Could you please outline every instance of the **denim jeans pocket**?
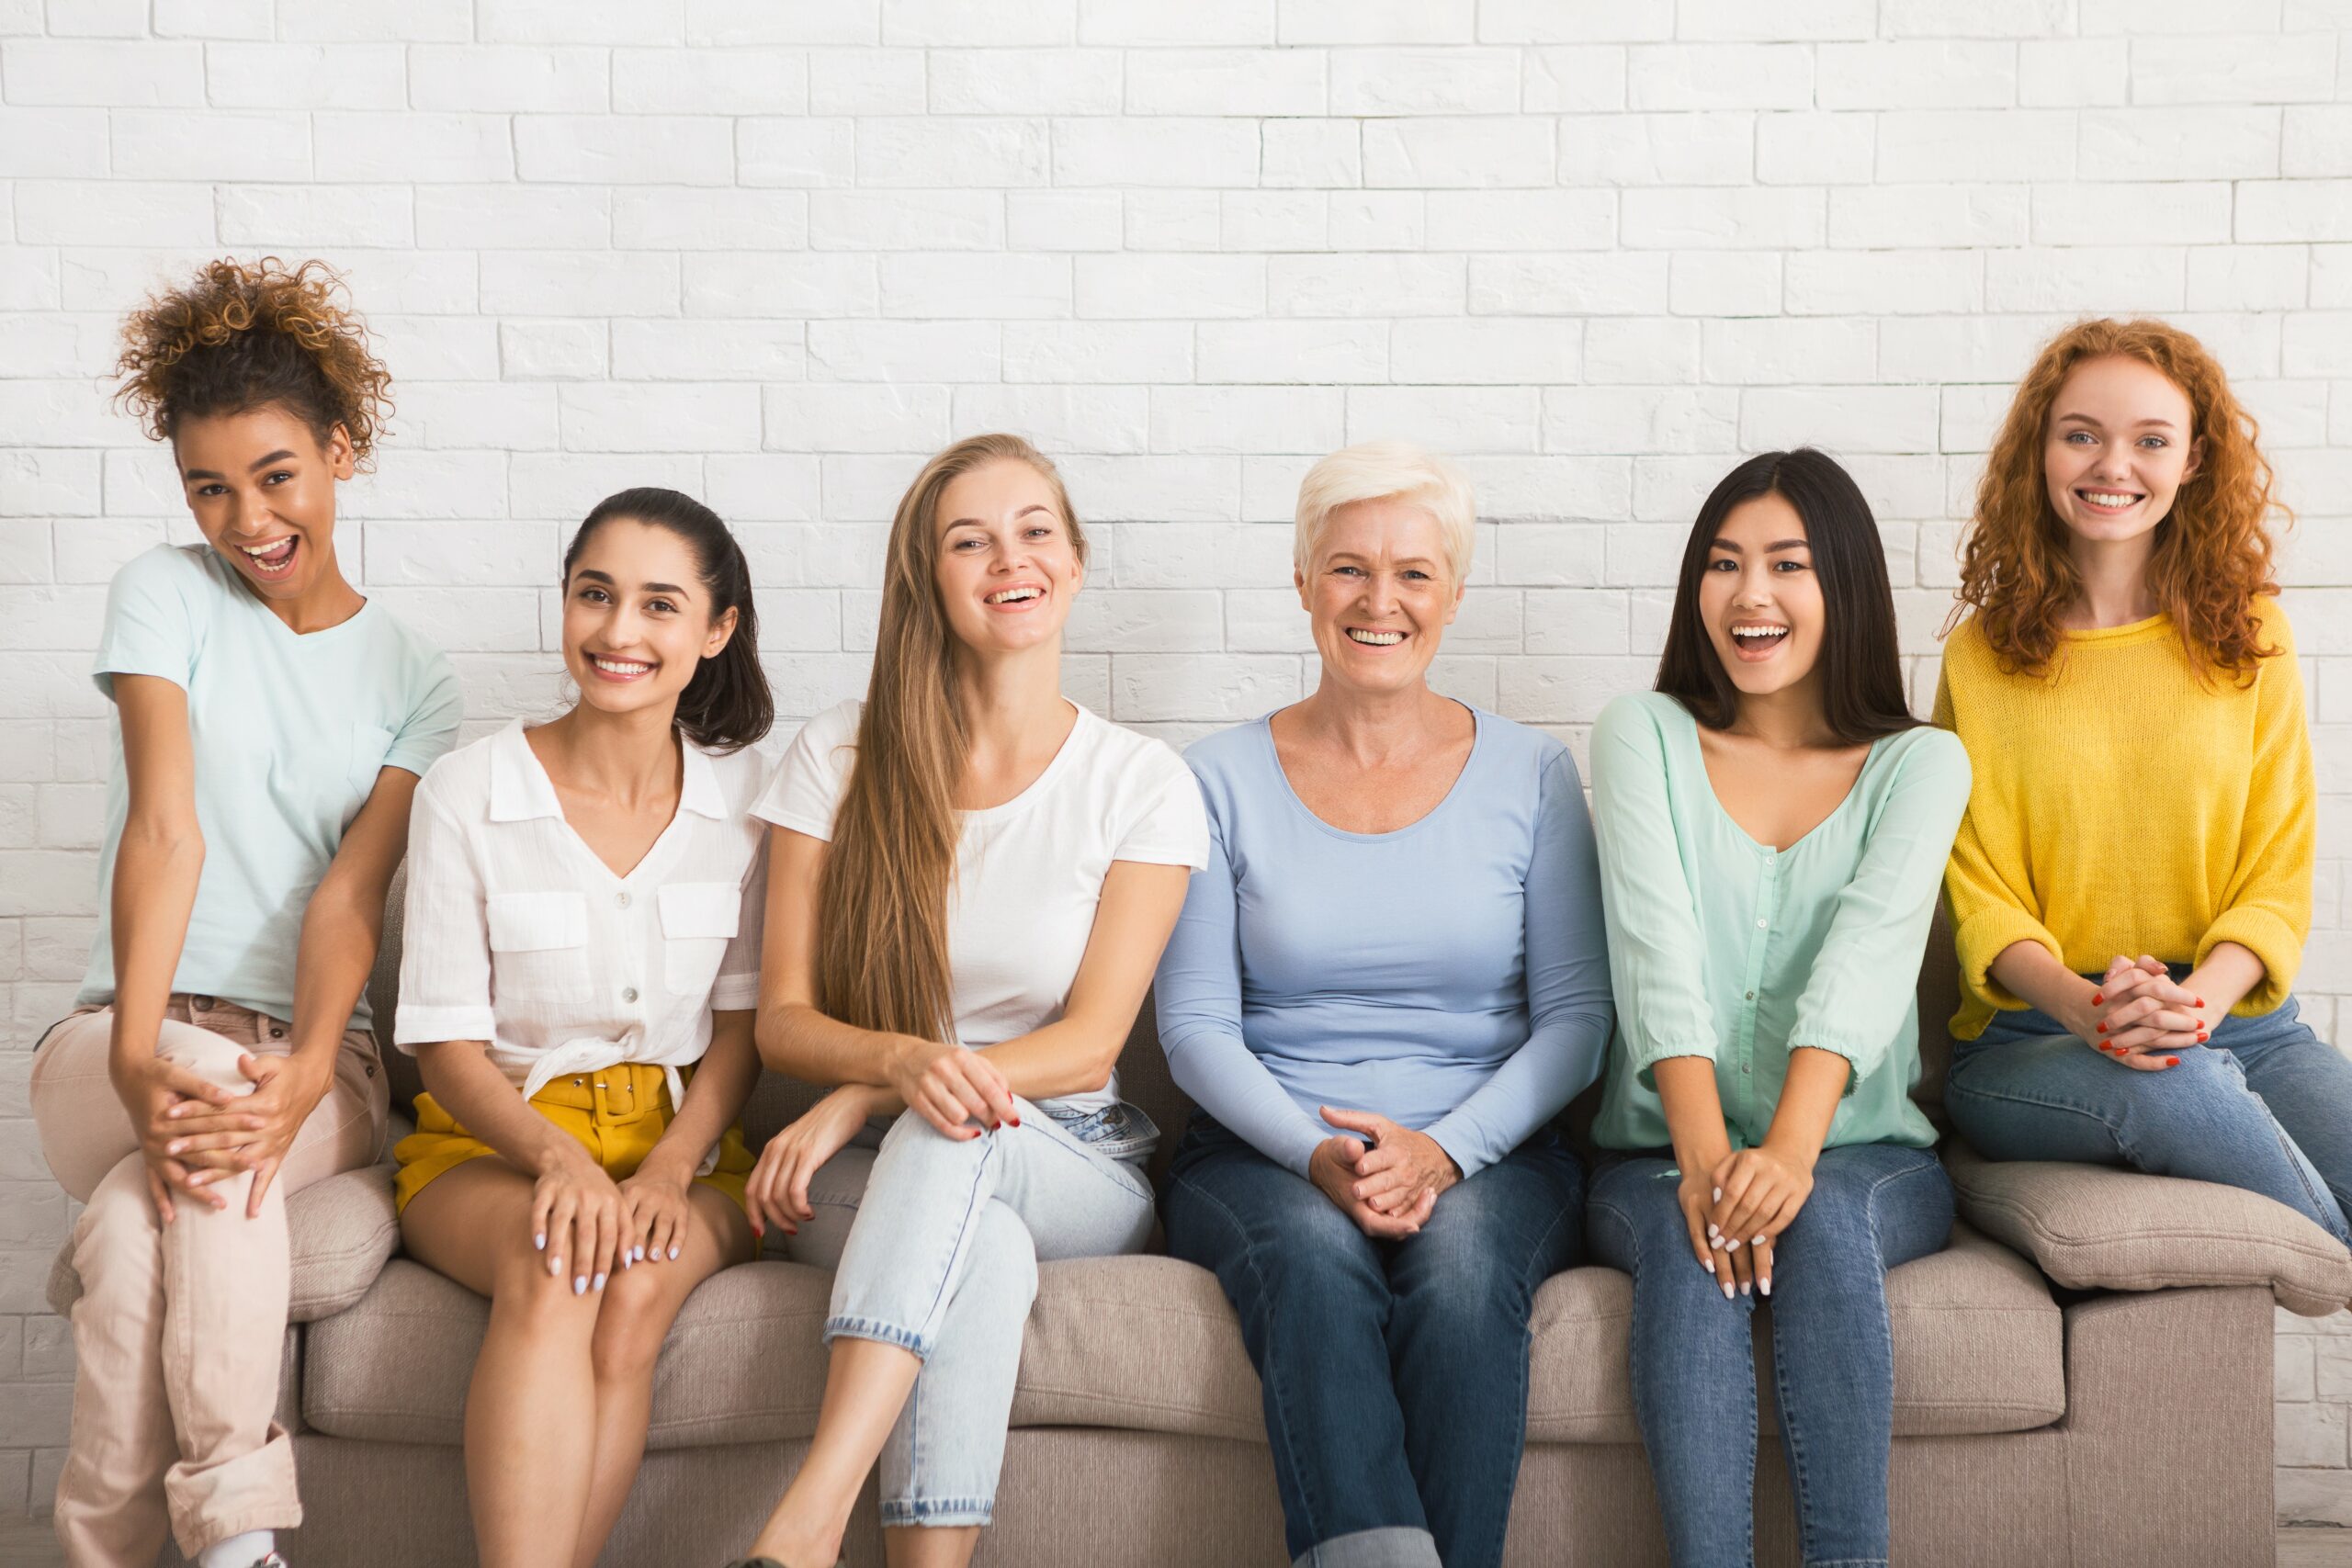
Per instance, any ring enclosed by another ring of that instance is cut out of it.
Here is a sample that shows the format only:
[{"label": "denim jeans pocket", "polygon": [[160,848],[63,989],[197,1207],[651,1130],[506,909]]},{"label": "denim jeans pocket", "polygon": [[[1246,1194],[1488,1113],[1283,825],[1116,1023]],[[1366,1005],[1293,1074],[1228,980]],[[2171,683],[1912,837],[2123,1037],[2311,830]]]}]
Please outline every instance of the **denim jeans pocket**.
[{"label": "denim jeans pocket", "polygon": [[1062,1131],[1102,1156],[1119,1160],[1138,1160],[1147,1157],[1156,1146],[1160,1135],[1157,1126],[1141,1109],[1123,1101],[1094,1107],[1044,1100],[1039,1105]]}]

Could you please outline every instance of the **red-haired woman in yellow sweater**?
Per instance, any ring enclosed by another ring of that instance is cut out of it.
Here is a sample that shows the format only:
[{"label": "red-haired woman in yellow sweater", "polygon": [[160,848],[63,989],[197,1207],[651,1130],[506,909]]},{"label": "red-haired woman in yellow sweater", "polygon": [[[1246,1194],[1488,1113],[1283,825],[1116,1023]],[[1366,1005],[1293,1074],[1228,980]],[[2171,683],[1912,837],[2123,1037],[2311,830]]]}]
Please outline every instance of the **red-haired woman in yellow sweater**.
[{"label": "red-haired woman in yellow sweater", "polygon": [[2272,474],[2217,361],[2194,337],[2158,321],[2078,322],[2047,345],[2026,376],[1992,449],[1962,560],[1962,619],[1948,642],[1935,717],[1962,739],[1974,769],[1973,794],[1946,877],[1963,987],[1945,1104],[1963,1135],[1988,1157],[2092,1161],[2234,1185],[2285,1202],[2343,1240],[2352,1200],[2352,1064],[2301,1021],[2290,990],[2311,921],[2315,800],[2302,684],[2271,567]]}]

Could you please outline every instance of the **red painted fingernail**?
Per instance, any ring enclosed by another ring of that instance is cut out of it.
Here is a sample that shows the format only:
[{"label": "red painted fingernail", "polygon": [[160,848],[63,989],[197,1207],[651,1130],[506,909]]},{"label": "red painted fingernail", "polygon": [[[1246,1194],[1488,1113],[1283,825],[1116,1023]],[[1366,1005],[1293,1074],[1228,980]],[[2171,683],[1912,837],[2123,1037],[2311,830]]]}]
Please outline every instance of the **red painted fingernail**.
[{"label": "red painted fingernail", "polygon": [[2093,998],[2094,1005],[2103,1004],[2104,999],[2103,992],[2095,992]]},{"label": "red painted fingernail", "polygon": [[2098,1032],[2104,1033],[2108,1032],[2108,1024],[2102,1021],[2097,1025]]},{"label": "red painted fingernail", "polygon": [[2205,1043],[2208,1039],[2208,1032],[2200,1031],[2197,1033],[2196,1038],[2199,1043]]},{"label": "red painted fingernail", "polygon": [[2166,1061],[2166,1066],[2174,1066],[2178,1065],[2178,1058],[2176,1056],[2167,1056]]},{"label": "red painted fingernail", "polygon": [[2202,1009],[2206,1004],[2203,998],[2196,998],[2195,1004],[2198,1008]]},{"label": "red painted fingernail", "polygon": [[1013,1127],[1017,1128],[1022,1124],[1017,1116],[1012,1120],[1011,1123]]}]

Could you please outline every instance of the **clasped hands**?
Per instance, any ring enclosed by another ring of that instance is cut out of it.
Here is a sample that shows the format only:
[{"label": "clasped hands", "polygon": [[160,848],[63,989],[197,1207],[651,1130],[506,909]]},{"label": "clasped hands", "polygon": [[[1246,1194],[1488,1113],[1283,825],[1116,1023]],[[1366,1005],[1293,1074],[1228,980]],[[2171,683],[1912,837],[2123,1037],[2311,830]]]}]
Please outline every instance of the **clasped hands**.
[{"label": "clasped hands", "polygon": [[2074,1022],[2077,1037],[2126,1067],[2144,1071],[2160,1071],[2177,1065],[2179,1053],[2205,1043],[2222,1009],[2209,1009],[2205,998],[2172,980],[2165,964],[2146,954],[2135,961],[2118,954],[2092,995],[2088,1011]]},{"label": "clasped hands", "polygon": [[244,1171],[254,1173],[246,1205],[247,1217],[256,1217],[290,1145],[323,1094],[332,1074],[331,1061],[313,1066],[309,1057],[246,1053],[238,1057],[238,1069],[254,1087],[244,1092],[219,1086],[163,1056],[144,1057],[119,1089],[140,1134],[151,1196],[164,1224],[175,1219],[175,1193],[219,1211],[228,1208],[227,1199],[211,1188]]},{"label": "clasped hands", "polygon": [[1726,1299],[1756,1290],[1769,1298],[1773,1280],[1774,1243],[1798,1215],[1812,1189],[1814,1160],[1774,1146],[1769,1140],[1763,1145],[1730,1152],[1713,1163],[1686,1161],[1677,1192],[1697,1259],[1719,1284]]},{"label": "clasped hands", "polygon": [[1370,1237],[1394,1240],[1414,1235],[1431,1214],[1437,1197],[1463,1178],[1460,1168],[1436,1140],[1374,1113],[1318,1106],[1325,1122],[1346,1131],[1318,1143],[1310,1156],[1308,1175],[1319,1190]]}]

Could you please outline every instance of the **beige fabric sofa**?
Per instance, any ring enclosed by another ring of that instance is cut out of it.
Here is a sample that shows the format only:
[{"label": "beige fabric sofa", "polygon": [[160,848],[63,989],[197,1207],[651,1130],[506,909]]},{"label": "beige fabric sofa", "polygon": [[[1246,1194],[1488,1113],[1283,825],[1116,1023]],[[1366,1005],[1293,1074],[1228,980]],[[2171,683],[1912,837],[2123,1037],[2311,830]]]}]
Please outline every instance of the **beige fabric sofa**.
[{"label": "beige fabric sofa", "polygon": [[[2292,1211],[2235,1190],[2073,1166],[1983,1163],[1954,1141],[1945,1148],[1962,1217],[1948,1249],[1890,1276],[1897,1372],[1892,1490],[1895,1560],[1907,1564],[2254,1567],[2272,1562],[2272,1311],[2324,1314],[2352,1298],[2352,1255]],[[1028,1330],[996,1519],[979,1560],[1001,1568],[1281,1565],[1286,1559],[1256,1379],[1212,1275],[1162,1256],[1046,1264]],[[289,1547],[300,1568],[472,1562],[460,1448],[463,1395],[488,1312],[481,1298],[401,1258],[387,1166],[321,1182],[290,1201],[296,1270],[279,1418],[297,1437],[307,1521]],[[820,1401],[829,1275],[785,1261],[761,1261],[708,1280],[687,1303],[659,1363],[649,1455],[604,1564],[716,1568],[748,1539],[803,1452]],[[1508,1550],[1511,1564],[1631,1568],[1666,1562],[1626,1373],[1630,1280],[1612,1270],[1586,1267],[1554,1277],[1536,1298],[1528,1436]],[[1127,1091],[1175,1141],[1188,1109],[1170,1082],[1146,1011],[1122,1065]],[[1794,1521],[1775,1438],[1762,1442],[1756,1506],[1760,1562],[1796,1562]],[[1920,987],[1930,1066],[1922,1098],[1934,1109],[1955,981],[1940,929]],[[807,1100],[807,1090],[769,1077],[746,1118],[754,1146]],[[374,985],[378,1017],[389,1023],[400,940],[394,919]],[[870,1506],[848,1545],[854,1563],[882,1562]],[[413,1063],[389,1051],[397,1111],[417,1089]],[[50,1299],[66,1312],[80,1285],[61,1254]]]}]

